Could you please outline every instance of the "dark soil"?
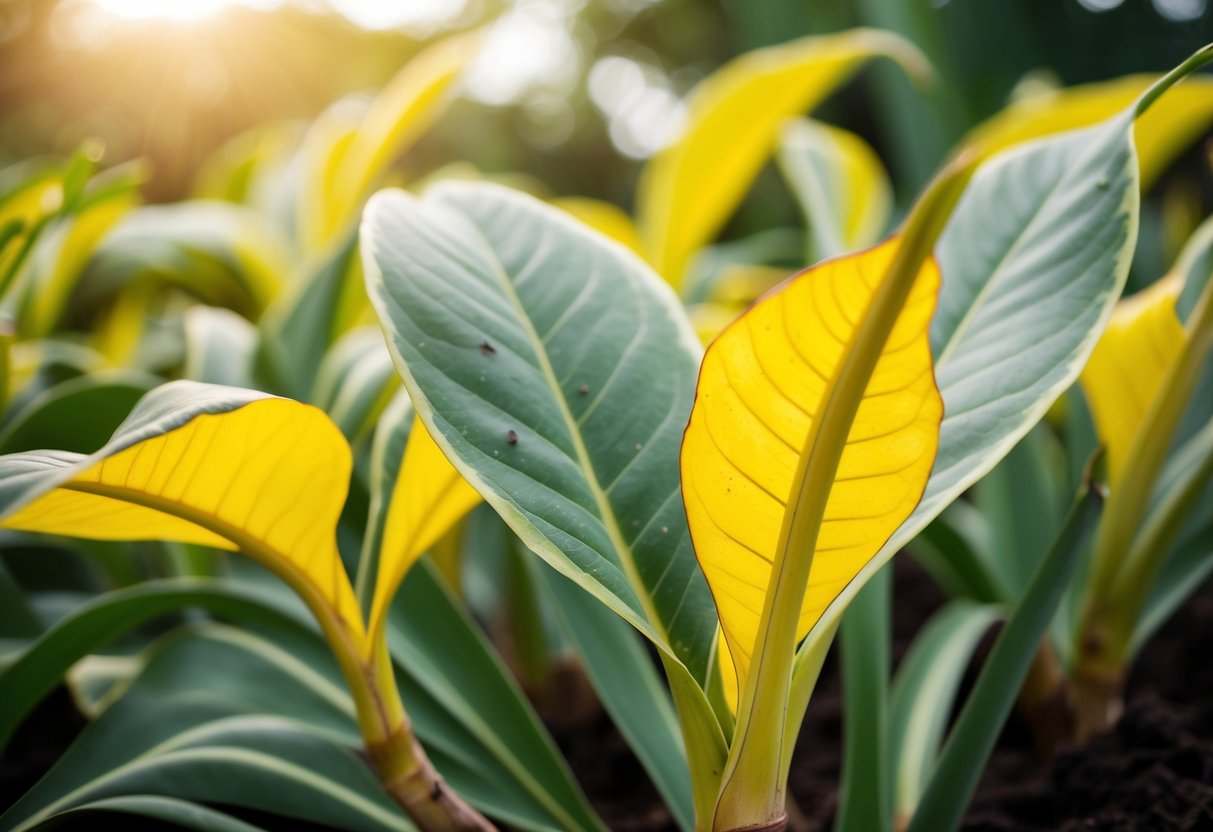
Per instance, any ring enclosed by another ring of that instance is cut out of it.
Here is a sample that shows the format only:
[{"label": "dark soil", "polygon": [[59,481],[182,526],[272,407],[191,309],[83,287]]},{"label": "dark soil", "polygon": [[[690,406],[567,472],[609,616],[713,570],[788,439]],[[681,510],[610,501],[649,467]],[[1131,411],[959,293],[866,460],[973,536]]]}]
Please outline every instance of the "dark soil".
[{"label": "dark soil", "polygon": [[[1213,587],[1211,583],[1198,592],[1156,636],[1135,667],[1128,685],[1126,714],[1112,732],[1096,738],[1085,750],[1063,752],[1047,764],[1036,754],[1026,725],[1015,715],[1007,722],[963,825],[964,832],[1213,832]],[[644,773],[605,716],[585,730],[557,732],[557,740],[608,827],[623,832],[673,832],[676,828]],[[842,701],[837,665],[832,655],[824,667],[800,736],[788,786],[803,816],[795,826],[807,832],[827,832],[834,822],[840,764]],[[915,632],[945,598],[928,576],[905,555],[895,563],[894,656],[899,660]]]}]

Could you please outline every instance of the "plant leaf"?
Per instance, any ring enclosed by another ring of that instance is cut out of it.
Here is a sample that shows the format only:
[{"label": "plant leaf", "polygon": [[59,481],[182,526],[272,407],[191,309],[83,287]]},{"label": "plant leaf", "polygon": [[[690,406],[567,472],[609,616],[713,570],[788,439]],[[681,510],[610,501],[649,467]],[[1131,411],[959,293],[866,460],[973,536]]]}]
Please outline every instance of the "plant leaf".
[{"label": "plant leaf", "polygon": [[709,674],[715,625],[712,600],[691,552],[675,464],[679,434],[691,404],[698,347],[677,297],[646,266],[623,247],[579,225],[557,209],[497,185],[444,183],[419,200],[401,192],[383,192],[372,199],[364,216],[362,242],[369,293],[421,422],[456,468],[535,553],[638,628],[659,648],[681,720],[691,764],[697,814],[709,810],[724,767],[725,739],[703,692]]},{"label": "plant leaf", "polygon": [[643,256],[641,236],[637,227],[628,214],[612,203],[585,197],[564,197],[551,200],[551,204],[563,210],[584,224],[624,245],[639,255]]},{"label": "plant leaf", "polygon": [[893,807],[895,816],[902,825],[910,818],[932,773],[963,676],[983,635],[1003,614],[1000,606],[959,599],[950,602],[934,614],[915,637],[899,666],[893,684],[890,717],[890,754],[893,771]]},{"label": "plant leaf", "polygon": [[[1122,78],[1047,92],[1015,102],[973,130],[965,140],[988,156],[1028,140],[1094,125],[1128,109],[1159,79],[1156,75],[1133,75]],[[1199,137],[1213,122],[1213,80],[1195,75],[1170,92],[1139,118],[1133,132],[1140,164],[1141,188],[1146,189],[1177,155]]]},{"label": "plant leaf", "polygon": [[329,418],[313,407],[251,391],[182,381],[166,384],[145,396],[106,446],[90,456],[53,450],[0,456],[0,527],[105,540],[162,539],[244,551],[281,576],[304,598],[319,618],[345,630],[337,636],[362,640],[364,628],[336,547],[335,529],[348,487],[351,465],[349,447]]},{"label": "plant leaf", "polygon": [[461,476],[435,442],[420,419],[414,415],[399,473],[395,479],[385,517],[378,571],[368,628],[373,633],[380,627],[398,587],[410,569],[427,550],[481,501],[480,494]]},{"label": "plant leaf", "polygon": [[674,286],[681,285],[690,257],[713,237],[736,208],[758,172],[774,150],[782,124],[791,117],[813,109],[864,63],[878,56],[891,57],[913,74],[926,75],[925,60],[911,43],[891,33],[877,30],[856,29],[833,35],[805,38],[749,52],[735,59],[701,82],[688,96],[689,124],[682,138],[653,158],[644,170],[639,186],[637,211],[649,258],[659,273]]},{"label": "plant leaf", "polygon": [[461,473],[536,553],[619,613],[686,666],[697,680],[706,680],[712,632],[712,601],[695,565],[687,535],[674,462],[679,434],[690,406],[698,348],[677,300],[652,272],[624,248],[582,228],[557,209],[498,186],[444,182],[419,200],[401,192],[381,192],[368,205],[362,232],[368,289],[415,408],[431,435]]},{"label": "plant leaf", "polygon": [[195,200],[167,205],[144,206],[128,213],[103,240],[80,277],[79,303],[90,306],[103,306],[140,278],[179,287],[211,305],[228,307],[253,320],[280,291],[286,269],[285,245],[253,211],[230,203]]},{"label": "plant leaf", "polygon": [[522,691],[476,625],[461,609],[430,561],[424,561],[411,570],[389,615],[392,649],[397,666],[403,673],[402,692],[428,753],[453,787],[479,808],[516,827],[539,830],[604,830],[603,826]]},{"label": "plant leaf", "polygon": [[1085,486],[1077,496],[1049,552],[1040,561],[1024,593],[1007,620],[947,740],[909,826],[909,832],[950,832],[957,828],[1004,723],[1011,710],[1033,658],[1059,606],[1078,563],[1098,523],[1104,503],[1098,492]]},{"label": "plant leaf", "polygon": [[[814,421],[856,335],[858,325],[899,244],[896,237],[879,247],[819,265],[797,275],[755,305],[709,347],[701,371],[695,407],[684,440],[681,458],[683,487],[696,554],[712,589],[740,688],[744,688],[775,556],[781,544],[788,502],[800,485],[795,479],[803,449],[812,448]],[[939,283],[939,271],[930,260],[922,269],[868,384],[846,442],[818,536],[795,638],[803,638],[835,596],[881,547],[918,503],[935,455],[941,404],[933,380],[927,332]]]},{"label": "plant leaf", "polygon": [[0,693],[6,705],[0,717],[0,749],[4,746],[11,734],[33,707],[60,682],[71,666],[115,638],[151,618],[193,607],[201,607],[230,618],[279,622],[284,619],[283,613],[273,608],[262,595],[224,581],[184,578],[151,581],[107,593],[74,610],[57,622],[0,674]]},{"label": "plant leaf", "polygon": [[1161,387],[1168,369],[1177,359],[1187,338],[1175,306],[1183,285],[1177,272],[1120,302],[1081,375],[1081,381],[1100,437],[1107,449],[1110,487],[1115,488],[1125,474],[1124,465],[1130,450]]},{"label": "plant leaf", "polygon": [[909,542],[954,499],[985,474],[1032,428],[1051,404],[1076,379],[1107,320],[1126,279],[1136,235],[1139,206],[1137,168],[1132,142],[1132,111],[1127,111],[1097,127],[1049,138],[1004,154],[979,167],[936,246],[941,269],[947,276],[931,331],[937,383],[945,405],[938,455],[922,501],[853,584],[844,589],[801,650],[803,658],[812,655],[809,642],[830,636],[831,627],[863,580]]},{"label": "plant leaf", "polygon": [[797,198],[808,225],[810,237],[809,263],[836,256],[875,244],[886,231],[892,208],[892,187],[880,159],[863,139],[848,131],[809,119],[798,119],[787,124],[783,129],[778,158],[781,170]]},{"label": "plant leaf", "polygon": [[0,830],[27,830],[61,812],[102,797],[127,794],[159,794],[192,801],[240,806],[353,830],[414,829],[381,789],[369,766],[349,749],[359,742],[353,710],[332,657],[318,637],[294,624],[275,627],[265,636],[209,622],[175,630],[148,648],[146,665],[130,689],[85,730],[56,766],[0,819]]},{"label": "plant leaf", "polygon": [[582,665],[605,709],[645,769],[681,829],[694,829],[694,807],[685,749],[671,698],[640,638],[632,628],[566,578],[545,565],[531,561],[533,570],[552,603],[565,635],[574,646]]}]

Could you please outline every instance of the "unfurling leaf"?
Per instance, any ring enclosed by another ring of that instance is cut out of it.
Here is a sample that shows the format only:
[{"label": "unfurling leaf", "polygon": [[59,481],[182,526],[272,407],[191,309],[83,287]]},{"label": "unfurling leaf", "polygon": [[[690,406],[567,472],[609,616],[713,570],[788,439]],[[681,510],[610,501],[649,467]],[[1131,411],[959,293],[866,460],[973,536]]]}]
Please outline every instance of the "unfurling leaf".
[{"label": "unfurling leaf", "polygon": [[1099,434],[1107,449],[1110,485],[1114,488],[1124,475],[1125,460],[1171,366],[1181,352],[1186,336],[1176,310],[1176,303],[1183,285],[1177,272],[1120,302],[1081,375],[1081,383],[1089,401]]},{"label": "unfurling leaf", "polygon": [[[696,552],[714,595],[729,649],[737,667],[739,687],[744,686],[776,555],[787,544],[788,508],[798,490],[801,454],[813,448],[816,418],[856,339],[858,326],[899,245],[896,238],[873,249],[817,266],[790,279],[724,331],[708,350],[703,363],[695,407],[684,440],[681,460],[684,494]],[[798,639],[806,634],[829,603],[879,549],[914,508],[923,492],[936,452],[942,405],[934,383],[927,332],[939,284],[939,269],[929,260],[922,268],[864,392],[832,485],[814,552],[792,552],[792,557],[813,557],[808,587],[796,629]]]},{"label": "unfurling leaf", "polygon": [[812,109],[870,59],[885,55],[920,77],[928,73],[924,59],[912,44],[890,33],[876,30],[857,29],[835,35],[805,38],[747,53],[725,65],[694,89],[688,98],[689,124],[682,138],[656,156],[647,166],[639,186],[637,213],[651,264],[673,286],[680,286],[691,255],[715,235],[739,204],[749,186],[775,148],[780,128],[787,119]]},{"label": "unfurling leaf", "polygon": [[351,464],[349,448],[342,435],[323,412],[311,406],[246,390],[181,381],[161,386],[143,398],[106,446],[90,456],[56,451],[40,451],[0,456],[0,527],[105,540],[171,540],[245,552],[282,577],[303,597],[324,625],[335,626],[356,644],[363,640],[363,626],[336,545],[335,530],[348,487]]}]

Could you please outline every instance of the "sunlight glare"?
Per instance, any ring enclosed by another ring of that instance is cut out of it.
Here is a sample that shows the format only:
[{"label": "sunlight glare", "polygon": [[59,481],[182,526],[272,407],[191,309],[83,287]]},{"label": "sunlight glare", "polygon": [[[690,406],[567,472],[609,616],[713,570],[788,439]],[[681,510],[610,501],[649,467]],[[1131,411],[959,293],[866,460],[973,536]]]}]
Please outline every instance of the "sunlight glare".
[{"label": "sunlight glare", "polygon": [[239,5],[265,10],[281,5],[281,0],[91,0],[97,7],[115,16],[133,20],[148,20],[155,19],[185,21],[196,21],[214,14],[229,6]]}]

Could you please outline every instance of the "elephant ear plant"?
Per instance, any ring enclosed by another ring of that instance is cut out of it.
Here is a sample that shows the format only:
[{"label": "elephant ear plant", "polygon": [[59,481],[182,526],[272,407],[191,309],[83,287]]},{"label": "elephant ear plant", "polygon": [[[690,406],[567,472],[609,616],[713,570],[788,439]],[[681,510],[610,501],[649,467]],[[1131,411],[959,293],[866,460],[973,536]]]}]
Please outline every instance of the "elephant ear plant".
[{"label": "elephant ear plant", "polygon": [[[878,247],[803,271],[763,299],[709,348],[695,389],[698,348],[684,312],[663,280],[625,247],[588,231],[554,208],[494,185],[440,184],[419,198],[394,190],[374,196],[363,218],[362,248],[369,293],[419,418],[454,465],[535,554],[637,628],[656,648],[670,685],[688,756],[695,829],[781,828],[792,747],[821,662],[844,607],[868,578],[958,495],[988,471],[1078,376],[1124,284],[1137,227],[1138,171],[1132,135],[1134,118],[1210,54],[1206,50],[1160,81],[1129,109],[1102,124],[1025,147],[972,172],[971,156],[958,156],[918,201],[902,230]],[[943,232],[941,310],[934,312],[941,273],[930,253]]]}]

